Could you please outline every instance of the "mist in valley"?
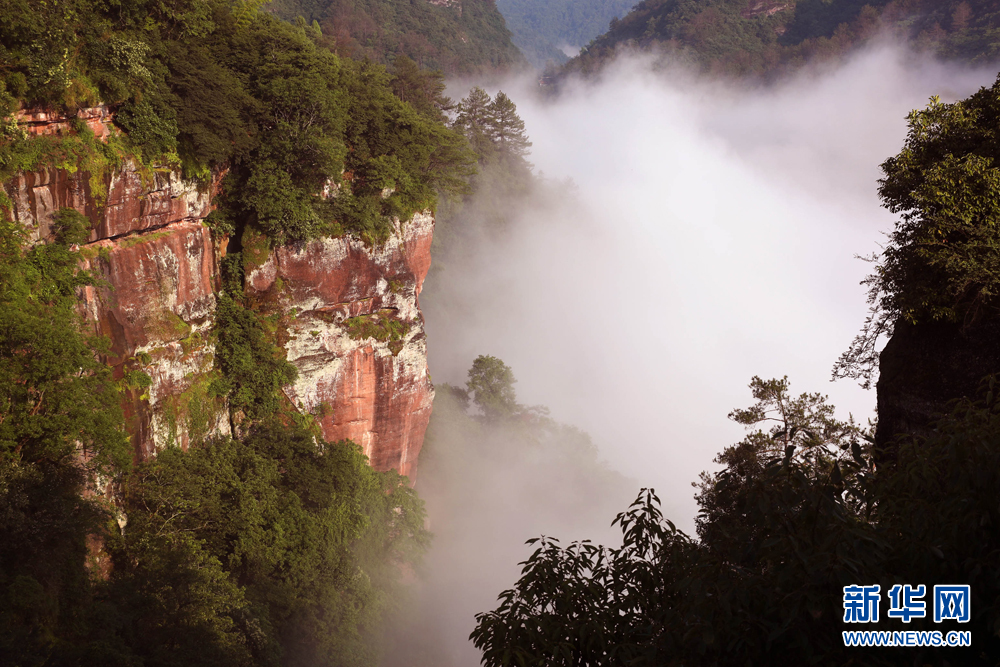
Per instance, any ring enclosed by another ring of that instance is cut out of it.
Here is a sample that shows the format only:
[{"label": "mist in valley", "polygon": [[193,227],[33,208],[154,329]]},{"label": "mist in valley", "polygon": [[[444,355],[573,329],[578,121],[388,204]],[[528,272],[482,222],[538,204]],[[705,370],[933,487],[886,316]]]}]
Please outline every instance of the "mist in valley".
[{"label": "mist in valley", "polygon": [[[935,95],[953,101],[993,81],[996,71],[950,68],[885,44],[826,71],[813,71],[762,89],[710,81],[639,58],[620,59],[597,80],[570,82],[555,96],[542,94],[533,80],[506,81],[501,87],[516,103],[534,144],[530,158],[541,181],[520,199],[506,202],[502,222],[476,215],[476,202],[438,230],[432,269],[420,300],[426,320],[430,368],[439,391],[416,486],[425,501],[435,540],[398,628],[386,665],[477,665],[478,653],[467,639],[476,613],[493,609],[499,593],[513,584],[530,549],[523,541],[541,534],[614,543],[611,521],[646,486],[656,487],[668,518],[692,533],[696,508],[692,484],[722,448],[741,439],[744,428],[725,419],[730,410],[750,405],[749,378],[789,376],[793,392],[827,393],[840,414],[864,422],[874,416],[875,394],[848,380],[830,383],[831,367],[859,330],[867,310],[862,280],[874,267],[855,256],[874,253],[894,221],[876,197],[879,164],[899,151],[907,131],[906,114]],[[482,353],[499,357],[514,370],[519,404],[548,406],[551,416],[500,425],[484,423],[446,383],[462,387],[473,360]],[[463,97],[471,84],[452,82],[453,97]]]}]

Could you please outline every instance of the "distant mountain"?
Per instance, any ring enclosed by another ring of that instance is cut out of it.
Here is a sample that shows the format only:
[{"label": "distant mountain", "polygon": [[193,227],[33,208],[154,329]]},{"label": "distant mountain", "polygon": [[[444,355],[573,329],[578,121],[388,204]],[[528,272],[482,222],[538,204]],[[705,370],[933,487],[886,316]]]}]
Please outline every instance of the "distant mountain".
[{"label": "distant mountain", "polygon": [[497,5],[513,34],[513,40],[534,66],[540,69],[549,61],[560,64],[568,60],[568,56],[573,54],[607,29],[610,21],[624,16],[637,0],[497,0]]},{"label": "distant mountain", "polygon": [[411,0],[400,2],[389,0],[273,0],[265,8],[282,19],[293,21],[301,16],[308,23],[317,21],[329,46],[339,54],[357,59],[366,58],[388,64],[397,54],[405,54],[424,68],[441,70],[447,74],[470,74],[488,72],[501,72],[527,66],[527,61],[511,40],[511,34],[493,0]]},{"label": "distant mountain", "polygon": [[564,68],[564,72],[594,71],[621,49],[664,50],[708,72],[738,75],[773,75],[808,62],[841,56],[884,30],[942,57],[969,62],[987,62],[1000,59],[1000,6],[993,0],[777,0],[643,0],[624,19],[612,21],[608,31],[593,41]]}]

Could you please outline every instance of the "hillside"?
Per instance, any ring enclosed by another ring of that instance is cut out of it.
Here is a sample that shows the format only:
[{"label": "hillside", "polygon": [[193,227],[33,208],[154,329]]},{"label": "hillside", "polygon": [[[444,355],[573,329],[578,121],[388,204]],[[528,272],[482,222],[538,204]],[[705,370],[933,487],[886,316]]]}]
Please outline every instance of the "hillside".
[{"label": "hillside", "polygon": [[404,4],[386,0],[273,0],[265,9],[290,22],[302,16],[308,24],[315,21],[322,30],[324,44],[342,56],[388,64],[398,55],[406,55],[425,69],[440,70],[449,75],[501,72],[526,66],[526,61],[511,40],[511,34],[493,0],[415,0]]},{"label": "hillside", "polygon": [[261,0],[181,0],[172,3],[0,0],[0,536],[0,663],[19,665],[377,665],[383,644],[379,623],[427,541],[423,507],[411,486],[433,399],[418,297],[428,266],[438,191],[462,192],[473,158],[463,137],[444,125],[438,78],[400,60],[391,74],[381,64],[349,60],[329,51],[315,26],[289,24],[258,10]]},{"label": "hillside", "polygon": [[497,5],[513,34],[513,41],[535,67],[541,69],[550,61],[560,64],[569,60],[563,49],[573,53],[607,30],[610,20],[623,17],[634,4],[636,0],[548,0],[498,0]]},{"label": "hillside", "polygon": [[990,0],[766,0],[644,0],[620,21],[613,21],[608,32],[597,38],[564,68],[564,72],[593,72],[621,49],[663,50],[707,72],[736,75],[776,75],[807,62],[826,60],[843,55],[875,36],[887,32],[944,58],[967,62],[990,62],[1000,57],[1000,10]]}]

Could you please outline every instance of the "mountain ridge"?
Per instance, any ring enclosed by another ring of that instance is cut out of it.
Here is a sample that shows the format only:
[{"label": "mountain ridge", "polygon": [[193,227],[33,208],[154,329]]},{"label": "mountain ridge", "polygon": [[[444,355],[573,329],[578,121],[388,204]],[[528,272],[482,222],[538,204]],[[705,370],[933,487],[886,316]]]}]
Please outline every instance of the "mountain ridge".
[{"label": "mountain ridge", "polygon": [[561,75],[596,72],[620,51],[663,52],[708,74],[775,78],[805,65],[840,58],[878,35],[891,34],[919,49],[949,60],[971,63],[986,63],[1000,59],[1000,10],[988,0],[891,0],[707,0],[644,0],[620,21],[612,21],[608,31],[592,41],[559,71]]}]

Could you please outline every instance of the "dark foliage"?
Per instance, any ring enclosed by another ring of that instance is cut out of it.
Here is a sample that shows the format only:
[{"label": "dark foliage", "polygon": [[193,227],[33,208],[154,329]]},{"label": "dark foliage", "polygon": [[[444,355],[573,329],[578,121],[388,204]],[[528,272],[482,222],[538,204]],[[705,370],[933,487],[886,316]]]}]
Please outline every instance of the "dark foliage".
[{"label": "dark foliage", "polygon": [[997,167],[1000,114],[1000,79],[990,88],[983,88],[968,98],[949,105],[934,97],[927,109],[914,111],[909,116],[909,133],[902,152],[883,163],[879,193],[885,207],[901,216],[876,264],[876,271],[863,282],[868,286],[871,311],[860,334],[834,367],[834,377],[853,377],[870,384],[878,361],[877,345],[882,337],[891,335],[898,321],[916,324],[937,321],[970,325],[997,314],[1000,295],[1000,243],[995,222],[1000,212],[1000,171]]},{"label": "dark foliage", "polygon": [[[702,480],[700,541],[683,534],[661,515],[655,493],[645,489],[630,509],[614,520],[622,529],[623,545],[616,549],[582,542],[563,547],[551,538],[542,538],[514,588],[501,594],[498,609],[481,615],[472,639],[484,652],[485,665],[743,665],[829,664],[833,665],[994,664],[1000,656],[997,563],[1000,544],[993,528],[1000,495],[995,477],[1000,458],[1000,410],[991,390],[984,404],[961,403],[927,438],[902,440],[895,464],[875,469],[869,447],[844,431],[831,443],[789,444],[783,453],[768,454],[785,436],[751,437],[720,458],[727,468]],[[854,628],[843,623],[843,586],[880,583],[884,592],[895,584],[971,584],[973,617],[969,625],[934,625],[928,617],[905,625],[882,614],[879,623],[864,629],[897,630],[969,630],[975,638],[973,648],[868,649],[844,647],[840,632]],[[794,426],[795,419],[777,424],[781,433]],[[819,406],[813,397],[803,396],[807,404]]]}]

